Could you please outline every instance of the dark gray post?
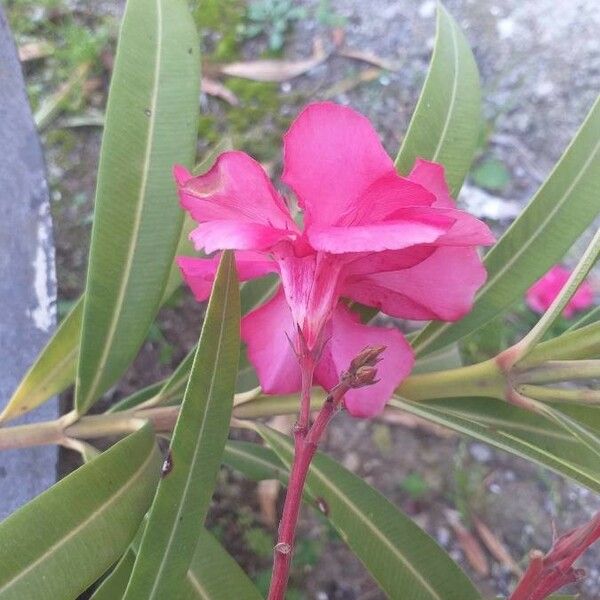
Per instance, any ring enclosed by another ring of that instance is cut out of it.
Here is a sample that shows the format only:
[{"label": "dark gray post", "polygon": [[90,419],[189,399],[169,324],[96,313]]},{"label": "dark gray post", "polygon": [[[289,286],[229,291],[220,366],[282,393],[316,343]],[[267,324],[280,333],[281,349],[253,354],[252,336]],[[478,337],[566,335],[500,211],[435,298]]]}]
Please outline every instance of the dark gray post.
[{"label": "dark gray post", "polygon": [[[10,30],[0,5],[0,408],[4,407],[14,389],[55,328],[56,282],[50,208],[42,151],[28,102],[20,64]],[[57,450],[53,446],[0,452],[0,520],[51,485],[56,479]],[[57,417],[57,401],[53,400],[16,422],[20,423],[51,419]]]}]

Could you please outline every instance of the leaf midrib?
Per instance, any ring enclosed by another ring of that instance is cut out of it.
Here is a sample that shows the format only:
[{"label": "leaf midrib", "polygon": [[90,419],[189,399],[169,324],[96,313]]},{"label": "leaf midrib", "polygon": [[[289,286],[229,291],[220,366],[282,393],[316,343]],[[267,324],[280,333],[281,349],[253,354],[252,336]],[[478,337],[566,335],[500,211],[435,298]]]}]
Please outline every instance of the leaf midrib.
[{"label": "leaf midrib", "polygon": [[146,470],[146,468],[153,458],[152,448],[147,457],[137,470],[116,493],[67,534],[50,547],[37,559],[22,570],[18,574],[3,585],[0,589],[0,594],[4,593],[17,582],[34,569],[49,556],[66,543],[81,531],[100,514],[104,512],[121,497],[127,491],[132,487]]},{"label": "leaf midrib", "polygon": [[157,39],[154,70],[154,83],[150,105],[150,117],[142,172],[143,176],[140,187],[134,220],[134,226],[129,246],[123,274],[119,284],[119,290],[115,306],[103,346],[101,357],[95,370],[95,374],[86,396],[82,401],[82,406],[86,407],[94,398],[104,371],[116,332],[125,299],[130,273],[132,269],[135,250],[140,233],[144,202],[149,176],[149,169],[152,152],[152,146],[151,141],[154,136],[155,125],[157,120],[156,111],[162,62],[161,57],[163,41],[163,29],[161,0],[156,0],[157,20]]},{"label": "leaf midrib", "polygon": [[[231,268],[228,269],[227,284],[225,290],[225,302],[223,302],[223,307],[220,320],[219,341],[215,355],[209,388],[207,398],[202,416],[201,424],[194,447],[193,457],[188,472],[188,476],[183,490],[181,496],[182,500],[186,498],[198,458],[198,447],[203,440],[203,436],[206,424],[206,416],[209,409],[212,404],[211,399],[213,395],[214,386],[223,348],[222,340],[226,322],[225,315],[229,308],[229,293],[231,282]],[[178,528],[176,524],[172,529],[166,545],[162,554],[162,559],[159,565],[148,599],[152,599],[160,582],[164,568],[171,550],[175,533]],[[179,505],[174,521],[175,524],[179,523],[184,504],[183,500]],[[194,371],[194,363],[191,370]]]},{"label": "leaf midrib", "polygon": [[[444,143],[450,123],[451,117],[454,111],[458,88],[459,71],[458,48],[458,43],[456,30],[454,26],[450,26],[453,50],[454,62],[454,67],[453,71],[454,75],[452,91],[445,122],[437,145],[431,160],[435,163],[438,159],[439,153]],[[438,6],[438,10],[445,11],[440,4]]]}]

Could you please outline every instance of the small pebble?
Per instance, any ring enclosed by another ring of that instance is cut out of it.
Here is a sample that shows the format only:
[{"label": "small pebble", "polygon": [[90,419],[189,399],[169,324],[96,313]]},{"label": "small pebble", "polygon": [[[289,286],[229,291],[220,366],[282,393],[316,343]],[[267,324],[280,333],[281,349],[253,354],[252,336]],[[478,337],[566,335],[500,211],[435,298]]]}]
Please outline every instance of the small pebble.
[{"label": "small pebble", "polygon": [[476,443],[473,444],[471,444],[469,450],[471,455],[476,461],[481,463],[485,463],[490,461],[492,457],[492,451],[487,445]]}]

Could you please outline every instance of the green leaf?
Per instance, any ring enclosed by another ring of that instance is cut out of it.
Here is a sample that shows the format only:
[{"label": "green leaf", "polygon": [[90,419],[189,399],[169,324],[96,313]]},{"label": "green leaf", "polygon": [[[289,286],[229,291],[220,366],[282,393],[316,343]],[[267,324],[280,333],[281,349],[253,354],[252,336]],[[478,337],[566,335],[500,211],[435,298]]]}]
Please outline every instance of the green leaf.
[{"label": "green leaf", "polygon": [[183,220],[171,176],[172,165],[176,163],[191,164],[195,155],[199,84],[198,38],[185,0],[129,0],[124,15],[109,95],[99,167],[95,210],[84,309],[81,346],[76,384],[76,410],[84,414],[97,398],[117,380],[137,353],[158,310],[172,263]]},{"label": "green leaf", "polygon": [[[193,559],[177,596],[177,600],[230,600],[234,598],[253,600],[260,600],[261,596],[252,582],[236,562],[210,533],[203,529],[199,537]],[[113,571],[104,581],[90,600],[115,600],[122,597],[126,589],[135,559],[135,554],[138,550],[134,542],[131,548],[122,558]]]},{"label": "green leaf", "polygon": [[459,348],[457,344],[454,344],[429,355],[423,357],[417,360],[412,371],[413,374],[426,373],[450,369],[462,367],[462,359]]},{"label": "green leaf", "polygon": [[63,320],[56,331],[27,372],[0,415],[0,422],[14,418],[32,410],[53,396],[61,392],[74,382],[83,310],[83,302],[81,298]]},{"label": "green leaf", "polygon": [[109,408],[106,412],[111,413],[128,410],[137,406],[153,398],[162,388],[164,384],[164,380],[161,380],[143,388],[124,398]]},{"label": "green leaf", "polygon": [[503,162],[496,159],[488,159],[479,164],[472,172],[472,177],[475,184],[480,187],[493,191],[500,191],[506,187],[510,180],[510,174]]},{"label": "green leaf", "polygon": [[[394,398],[389,405],[488,443],[496,447],[535,462],[576,481],[597,493],[600,493],[600,471],[598,467],[598,455],[579,439],[569,433],[565,428],[544,419],[537,415],[502,401],[489,398],[446,399],[424,402],[412,402],[404,399]],[[571,409],[568,412],[575,418]]]},{"label": "green leaf", "polygon": [[148,600],[172,597],[180,587],[191,561],[211,497],[229,428],[239,354],[240,308],[239,291],[233,254],[227,251],[222,257],[213,288],[193,365],[161,480],[150,511],[148,524],[143,536],[140,549],[125,596],[127,600],[142,598]]},{"label": "green leaf", "polygon": [[524,338],[519,341],[515,348],[520,359],[524,358],[537,344],[543,337],[552,324],[561,314],[569,301],[596,262],[600,253],[600,228],[594,236],[580,260],[563,287],[542,316],[535,325],[527,334]]},{"label": "green leaf", "polygon": [[[153,403],[156,405],[165,405],[178,400],[182,393],[189,375],[196,349],[197,348],[193,348],[180,363],[170,377],[165,381],[163,386],[158,393],[154,396]],[[268,277],[253,280],[242,285],[241,292],[241,300],[242,314],[245,314],[262,303],[271,296],[279,283]],[[245,371],[247,364],[246,356],[243,356],[240,362],[240,371]]]},{"label": "green leaf", "polygon": [[232,468],[238,470],[246,477],[254,481],[276,479],[287,485],[288,474],[288,470],[275,454],[270,449],[255,443],[229,440],[226,444],[223,458],[223,462]]},{"label": "green leaf", "polygon": [[3,521],[0,528],[0,600],[23,600],[27,598],[43,598],[47,600],[63,600],[76,597],[101,576],[125,551],[134,536],[151,501],[160,470],[160,460],[151,428],[146,425],[56,484]]},{"label": "green leaf", "polygon": [[479,292],[473,310],[461,320],[455,323],[430,323],[414,341],[414,349],[419,354],[424,354],[443,347],[478,329],[504,311],[524,294],[529,287],[563,256],[575,241],[600,213],[600,139],[598,135],[600,128],[600,97],[594,105],[578,132],[546,181],[539,189],[527,207],[485,257],[484,263],[488,272],[488,280]]},{"label": "green leaf", "polygon": [[181,591],[181,596],[177,596],[177,600],[229,600],[234,599],[261,600],[262,596],[252,582],[236,562],[209,532],[202,530],[196,548],[194,555]]},{"label": "green leaf", "polygon": [[[78,354],[81,338],[81,325],[83,310],[83,295],[77,301],[31,367],[10,400],[4,412],[0,414],[0,422],[7,420],[29,411],[65,389],[74,383]],[[231,148],[231,140],[225,139],[214,146],[195,168],[193,172],[204,172],[210,168],[220,153]],[[193,251],[189,239],[189,234],[196,224],[187,214],[183,223],[175,256],[186,255]],[[172,262],[161,303],[165,304],[182,283],[181,274],[176,262]],[[141,391],[124,400],[111,408],[111,412],[125,409],[140,403],[154,395],[160,390],[160,386],[143,400]],[[181,390],[182,395],[189,370],[189,366]]]},{"label": "green leaf", "polygon": [[135,553],[129,548],[115,566],[111,572],[100,584],[92,596],[90,600],[116,600],[122,598],[128,583],[135,560]]},{"label": "green leaf", "polygon": [[600,306],[597,306],[591,310],[584,315],[572,325],[569,327],[568,331],[572,331],[583,327],[590,324],[600,321]]},{"label": "green leaf", "polygon": [[478,69],[467,41],[455,21],[442,4],[438,2],[437,25],[437,36],[428,74],[408,129],[395,163],[399,172],[405,175],[409,173],[417,157],[443,163],[452,194],[457,194],[470,167],[478,142],[481,125],[481,101]]},{"label": "green leaf", "polygon": [[[307,480],[308,493],[327,507],[327,516],[349,547],[363,563],[385,593],[391,597],[397,597],[400,589],[407,600],[481,600],[481,595],[467,577],[445,552],[421,529],[377,491],[362,480],[325,455],[318,453],[313,460]],[[293,455],[293,445],[288,438],[261,424],[256,424],[257,431],[286,465],[290,465]]]},{"label": "green leaf", "polygon": [[568,360],[591,359],[600,357],[600,321],[596,321],[589,324],[583,325],[579,328],[569,330],[561,335],[543,342],[533,349],[530,355],[525,358],[520,364],[521,369],[542,363],[549,360]]}]

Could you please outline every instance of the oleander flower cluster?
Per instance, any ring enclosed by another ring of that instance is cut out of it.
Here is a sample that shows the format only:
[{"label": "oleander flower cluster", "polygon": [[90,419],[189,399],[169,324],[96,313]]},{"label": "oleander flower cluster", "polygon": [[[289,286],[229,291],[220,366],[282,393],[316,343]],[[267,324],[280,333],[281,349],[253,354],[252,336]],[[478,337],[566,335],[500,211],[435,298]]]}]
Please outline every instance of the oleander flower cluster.
[{"label": "oleander flower cluster", "polygon": [[284,136],[282,182],[294,193],[300,213],[296,216],[292,203],[271,182],[262,166],[247,154],[236,151],[222,153],[209,171],[196,177],[180,166],[174,168],[181,204],[199,225],[189,236],[197,250],[214,256],[177,258],[184,277],[199,302],[209,297],[221,250],[234,250],[238,275],[242,282],[276,272],[281,283],[270,299],[242,318],[242,338],[265,393],[291,393],[300,390],[302,377],[297,356],[308,351],[316,362],[315,381],[329,391],[338,381],[342,370],[363,347],[373,345],[388,347],[378,368],[379,381],[374,385],[347,392],[344,405],[354,416],[367,417],[378,414],[401,381],[409,374],[415,361],[410,346],[397,328],[366,325],[352,309],[353,302],[375,308],[392,317],[415,320],[456,321],[470,310],[475,293],[487,277],[476,246],[493,244],[493,235],[484,223],[456,207],[440,164],[418,159],[408,177],[399,175],[369,121],[353,109],[327,102],[311,104],[300,113]]}]

